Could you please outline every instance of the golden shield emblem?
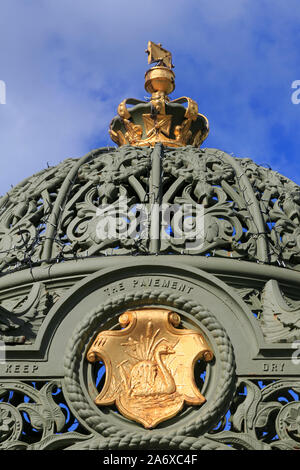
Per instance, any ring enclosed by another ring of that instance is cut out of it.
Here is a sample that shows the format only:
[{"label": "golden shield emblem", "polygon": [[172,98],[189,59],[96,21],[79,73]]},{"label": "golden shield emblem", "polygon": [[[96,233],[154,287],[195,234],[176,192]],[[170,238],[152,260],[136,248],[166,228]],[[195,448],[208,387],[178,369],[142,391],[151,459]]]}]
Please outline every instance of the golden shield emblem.
[{"label": "golden shield emblem", "polygon": [[165,309],[153,308],[145,308],[140,310],[128,311],[118,317],[122,330],[109,330],[100,332],[86,354],[89,362],[103,361],[106,369],[105,385],[95,400],[96,404],[102,406],[116,404],[119,412],[129,419],[139,422],[146,428],[152,428],[161,422],[175,416],[182,408],[185,403],[192,405],[200,405],[205,402],[205,398],[200,392],[195,383],[194,374],[194,367],[197,360],[201,359],[207,362],[213,359],[213,353],[203,335],[197,331],[177,328],[181,322],[178,314]]}]

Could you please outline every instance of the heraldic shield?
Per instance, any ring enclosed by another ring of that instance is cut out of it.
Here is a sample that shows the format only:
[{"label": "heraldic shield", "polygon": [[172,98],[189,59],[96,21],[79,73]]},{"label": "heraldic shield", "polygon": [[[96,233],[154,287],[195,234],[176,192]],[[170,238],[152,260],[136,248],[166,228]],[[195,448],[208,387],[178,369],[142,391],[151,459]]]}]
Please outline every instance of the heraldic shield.
[{"label": "heraldic shield", "polygon": [[120,412],[127,418],[140,423],[146,428],[153,428],[159,423],[175,416],[183,407],[184,403],[191,405],[202,405],[206,400],[197,387],[194,378],[194,369],[196,361],[201,360],[207,362],[213,359],[213,352],[202,334],[193,330],[176,328],[180,325],[180,316],[176,313],[165,309],[155,308],[144,308],[123,313],[118,319],[122,330],[109,330],[100,332],[86,354],[89,362],[103,361],[106,368],[106,376],[104,386],[100,393],[95,400],[96,404],[102,406],[115,404]]}]

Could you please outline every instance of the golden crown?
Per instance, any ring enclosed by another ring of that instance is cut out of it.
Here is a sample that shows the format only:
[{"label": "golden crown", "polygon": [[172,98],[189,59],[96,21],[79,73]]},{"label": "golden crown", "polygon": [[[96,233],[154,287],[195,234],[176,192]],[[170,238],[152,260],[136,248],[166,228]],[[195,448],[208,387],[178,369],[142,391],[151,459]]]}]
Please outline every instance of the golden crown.
[{"label": "golden crown", "polygon": [[[173,67],[171,53],[158,44],[149,41],[147,51],[149,64],[156,62],[156,65],[148,70],[145,75],[145,90],[151,94],[150,101],[146,102],[130,98],[123,100],[118,107],[118,116],[111,121],[109,132],[112,139],[117,145],[152,146],[159,142],[168,147],[180,147],[188,145],[199,147],[206,138],[209,132],[209,124],[207,118],[198,112],[198,104],[190,98],[183,97],[170,101],[168,96],[175,88],[175,75],[172,69]],[[133,105],[129,110],[126,105]],[[183,103],[187,104],[186,108]]]}]

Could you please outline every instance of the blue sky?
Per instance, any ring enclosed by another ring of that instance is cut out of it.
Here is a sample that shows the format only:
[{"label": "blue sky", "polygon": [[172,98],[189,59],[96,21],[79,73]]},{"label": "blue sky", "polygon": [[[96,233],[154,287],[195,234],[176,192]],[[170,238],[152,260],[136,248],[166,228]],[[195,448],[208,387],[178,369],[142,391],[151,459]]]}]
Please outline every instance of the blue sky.
[{"label": "blue sky", "polygon": [[172,52],[176,78],[176,88],[171,97],[189,96],[198,102],[200,112],[208,117],[211,129],[209,137],[202,146],[218,148],[240,157],[249,157],[259,164],[269,166],[300,184],[300,159],[298,155],[298,145],[300,134],[300,106],[292,103],[292,82],[300,79],[300,15],[299,0],[154,0],[148,3],[134,0],[2,0],[0,6],[0,79],[6,82],[6,105],[0,104],[0,191],[2,195],[22,179],[50,165],[55,165],[66,158],[79,157],[94,148],[112,145],[107,129],[120,101],[127,97],[145,98],[144,74],[147,69],[146,49],[148,40],[161,43]]}]

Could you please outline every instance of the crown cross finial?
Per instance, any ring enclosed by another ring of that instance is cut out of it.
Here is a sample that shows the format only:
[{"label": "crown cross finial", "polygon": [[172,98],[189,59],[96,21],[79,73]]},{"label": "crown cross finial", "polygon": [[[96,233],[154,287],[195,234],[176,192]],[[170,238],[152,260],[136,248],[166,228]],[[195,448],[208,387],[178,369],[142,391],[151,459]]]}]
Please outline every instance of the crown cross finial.
[{"label": "crown cross finial", "polygon": [[151,41],[148,42],[148,47],[145,52],[148,54],[148,64],[151,64],[156,62],[158,65],[163,66],[170,68],[170,69],[175,67],[172,63],[172,57],[171,52],[163,48],[161,43],[157,44],[156,44]]},{"label": "crown cross finial", "polygon": [[[120,146],[128,144],[136,146],[153,146],[160,141],[164,146],[173,147],[181,147],[187,145],[200,146],[207,136],[209,131],[209,126],[207,118],[198,112],[198,104],[190,98],[184,97],[171,101],[168,95],[175,90],[175,75],[173,71],[172,56],[170,52],[158,44],[149,41],[147,51],[149,64],[156,63],[156,65],[150,68],[145,75],[145,90],[151,94],[150,102],[145,102],[130,98],[123,101],[118,108],[118,116],[112,120],[109,131],[112,140]],[[127,104],[134,105],[129,110]],[[182,106],[182,103],[187,103],[187,107]]]}]

